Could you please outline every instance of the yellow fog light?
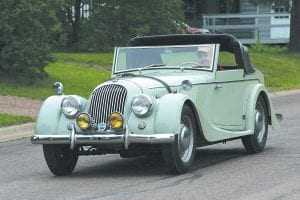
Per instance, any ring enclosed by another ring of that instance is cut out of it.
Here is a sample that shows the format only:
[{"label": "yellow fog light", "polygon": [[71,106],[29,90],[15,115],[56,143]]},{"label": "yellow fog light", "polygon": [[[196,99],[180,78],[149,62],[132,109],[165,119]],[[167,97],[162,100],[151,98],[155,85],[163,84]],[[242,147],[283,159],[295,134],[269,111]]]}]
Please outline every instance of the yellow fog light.
[{"label": "yellow fog light", "polygon": [[90,116],[86,113],[83,113],[79,114],[76,121],[77,121],[77,125],[82,129],[86,129],[90,127]]},{"label": "yellow fog light", "polygon": [[109,121],[111,128],[115,129],[122,128],[123,126],[123,116],[119,113],[112,113],[109,118]]}]

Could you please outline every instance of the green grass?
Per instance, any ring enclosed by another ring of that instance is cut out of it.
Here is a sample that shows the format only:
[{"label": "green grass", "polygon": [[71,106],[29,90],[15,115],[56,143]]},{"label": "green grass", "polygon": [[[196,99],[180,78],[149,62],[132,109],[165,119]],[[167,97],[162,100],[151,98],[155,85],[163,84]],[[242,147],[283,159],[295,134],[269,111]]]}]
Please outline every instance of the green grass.
[{"label": "green grass", "polygon": [[[249,49],[250,59],[255,67],[264,74],[265,81],[265,85],[268,87],[269,91],[276,91],[292,89],[296,89],[300,88],[300,53],[289,53],[286,48],[261,46],[259,48],[255,47],[255,46]],[[227,53],[222,53],[219,62],[221,66],[231,65],[235,65],[235,58],[231,54]]]},{"label": "green grass", "polygon": [[0,112],[0,127],[3,127],[13,125],[22,124],[35,121],[35,119],[31,117],[23,116],[17,116],[6,114],[1,114]]},{"label": "green grass", "polygon": [[60,80],[64,85],[64,94],[77,94],[87,98],[93,89],[99,84],[109,79],[111,74],[111,63],[113,55],[112,53],[93,53],[89,54],[85,53],[54,53],[54,57],[56,58],[56,62],[49,64],[45,69],[50,76],[44,79],[35,81],[33,84],[29,79],[22,77],[15,78],[3,75],[0,74],[0,95],[7,95],[20,96],[38,99],[45,99],[49,96],[54,94],[52,87],[53,83]]},{"label": "green grass", "polygon": [[[23,77],[15,78],[0,74],[0,95],[9,95],[29,97],[29,98],[44,99],[53,94],[52,85],[54,81],[63,81],[65,94],[77,94],[87,98],[93,89],[99,84],[109,79],[111,74],[111,68],[113,57],[113,53],[53,53],[54,57],[56,58],[56,62],[49,64],[45,69],[48,73],[50,77],[33,82]],[[250,57],[253,63],[258,69],[264,73],[265,77],[265,83],[269,90],[275,91],[300,88],[300,53],[288,53],[285,48],[272,48],[264,47],[259,49],[250,48]],[[232,61],[232,57],[226,60],[227,56],[225,56],[225,64]]]},{"label": "green grass", "polygon": [[255,67],[263,73],[265,78],[265,84],[269,89],[271,91],[275,91],[292,89],[296,89],[300,88],[300,53],[288,53],[286,48],[269,48],[261,52],[257,52],[253,50],[250,50],[250,56],[253,63]]},{"label": "green grass", "polygon": [[112,62],[113,61],[113,57],[112,53],[53,53],[53,55],[59,62],[70,63],[74,63],[79,64],[82,66],[87,66],[92,67],[103,70],[111,70]]}]

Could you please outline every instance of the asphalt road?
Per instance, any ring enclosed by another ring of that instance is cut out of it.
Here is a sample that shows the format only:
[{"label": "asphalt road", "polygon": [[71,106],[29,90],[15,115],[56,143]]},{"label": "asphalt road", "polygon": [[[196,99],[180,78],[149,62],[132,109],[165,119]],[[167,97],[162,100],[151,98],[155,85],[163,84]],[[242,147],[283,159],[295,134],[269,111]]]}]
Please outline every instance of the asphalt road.
[{"label": "asphalt road", "polygon": [[9,142],[0,143],[0,199],[83,199],[87,200],[94,199],[128,199],[132,200],[139,199],[229,199],[249,199],[296,200],[300,199],[300,93],[292,95],[273,97],[273,102],[278,112],[283,114],[284,118],[279,129],[275,131],[270,128],[268,141],[264,152],[254,155],[246,155],[240,140],[198,149],[195,162],[191,172],[183,175],[173,176],[166,173],[162,158],[146,157],[123,159],[116,155],[80,157],[73,175],[66,177],[54,177],[47,168],[42,152],[42,145],[33,145],[26,139]]}]

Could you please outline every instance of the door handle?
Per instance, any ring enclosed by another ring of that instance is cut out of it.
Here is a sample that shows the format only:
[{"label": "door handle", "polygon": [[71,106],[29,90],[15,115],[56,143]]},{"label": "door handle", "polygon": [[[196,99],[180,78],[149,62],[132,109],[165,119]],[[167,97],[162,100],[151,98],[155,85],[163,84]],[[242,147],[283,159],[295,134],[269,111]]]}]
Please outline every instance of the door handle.
[{"label": "door handle", "polygon": [[220,84],[216,84],[215,89],[217,89],[215,90],[220,89],[224,87]]}]

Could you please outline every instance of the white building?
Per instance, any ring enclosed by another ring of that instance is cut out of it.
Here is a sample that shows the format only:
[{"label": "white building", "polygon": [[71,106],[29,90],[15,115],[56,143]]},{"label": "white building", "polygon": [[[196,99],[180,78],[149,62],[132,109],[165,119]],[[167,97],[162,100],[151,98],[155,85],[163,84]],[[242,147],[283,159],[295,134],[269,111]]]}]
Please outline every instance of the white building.
[{"label": "white building", "polygon": [[286,43],[289,41],[290,21],[290,12],[292,4],[292,0],[275,0],[269,3],[260,3],[256,4],[254,0],[185,0],[185,18],[187,23],[191,26],[208,29],[213,32],[233,34],[245,44],[255,43],[259,37],[261,43]]}]

